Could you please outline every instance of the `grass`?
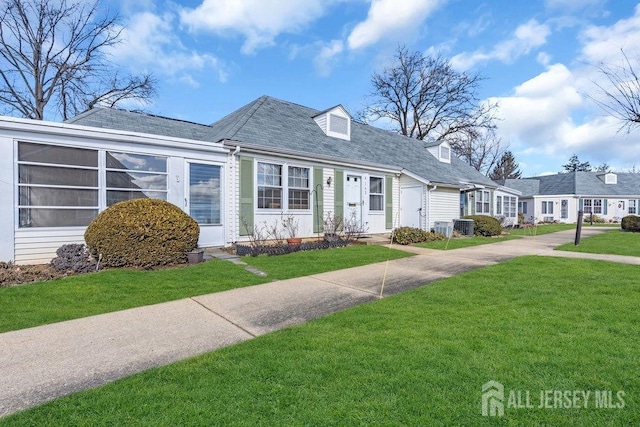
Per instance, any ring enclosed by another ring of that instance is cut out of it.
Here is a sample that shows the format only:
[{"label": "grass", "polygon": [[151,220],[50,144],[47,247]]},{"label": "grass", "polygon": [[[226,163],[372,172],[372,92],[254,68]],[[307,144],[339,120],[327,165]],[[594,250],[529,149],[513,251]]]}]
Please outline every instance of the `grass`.
[{"label": "grass", "polygon": [[149,271],[118,269],[109,270],[50,281],[0,289],[0,333],[30,327],[157,303],[263,283],[276,279],[300,276],[408,256],[408,253],[380,246],[351,246],[329,250],[301,252],[271,257],[261,257],[245,260],[268,274],[266,278],[259,277],[232,263],[215,259],[198,265],[168,269]]},{"label": "grass", "polygon": [[419,243],[415,244],[415,246],[431,249],[446,250],[458,249],[468,247],[501,242],[520,238],[516,236],[488,237],[475,236],[473,237],[469,237],[453,238],[449,240],[445,240]]},{"label": "grass", "polygon": [[[516,228],[508,231],[511,235],[526,236],[530,236],[546,234],[568,230],[575,230],[576,226],[576,223],[566,224],[562,223],[560,224],[540,224],[534,227],[526,228]],[[604,227],[619,228],[620,224],[610,223],[594,223],[592,227]],[[591,227],[591,225],[587,223],[583,223],[583,227]]]},{"label": "grass", "polygon": [[[350,309],[307,324],[269,334],[247,342],[161,368],[153,369],[93,390],[85,391],[0,420],[0,426],[115,425],[522,425],[638,425],[640,421],[640,385],[637,381],[640,325],[640,289],[635,266],[584,260],[531,256],[456,276],[400,295]],[[500,419],[481,417],[481,386],[491,379],[501,382],[506,390],[530,390],[533,405],[537,407],[540,390],[592,391],[588,409],[531,409],[510,407],[505,397],[505,415]],[[623,409],[595,409],[594,390],[612,390],[615,404],[617,391],[624,391]]]},{"label": "grass", "polygon": [[598,234],[594,236],[582,239],[578,247],[572,243],[564,244],[555,249],[565,251],[593,253],[622,255],[640,257],[640,233],[624,232],[617,230],[613,230],[605,233]]}]

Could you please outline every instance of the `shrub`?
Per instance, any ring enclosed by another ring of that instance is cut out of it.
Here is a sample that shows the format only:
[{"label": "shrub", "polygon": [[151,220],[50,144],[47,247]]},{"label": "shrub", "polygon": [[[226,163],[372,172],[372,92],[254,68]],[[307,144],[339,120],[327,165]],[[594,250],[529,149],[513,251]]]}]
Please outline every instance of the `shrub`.
[{"label": "shrub", "polygon": [[634,215],[629,215],[622,218],[621,223],[621,229],[624,231],[636,232],[640,232],[640,216]]},{"label": "shrub", "polygon": [[90,253],[86,245],[82,244],[65,244],[58,248],[56,252],[56,257],[50,262],[50,266],[57,271],[61,273],[73,272],[76,273],[85,273],[95,271],[97,263]]},{"label": "shrub", "polygon": [[472,215],[463,217],[463,219],[472,219],[474,222],[474,235],[479,236],[483,236],[487,237],[500,235],[503,231],[499,221],[495,218],[489,216],[481,215]]},{"label": "shrub", "polygon": [[405,245],[429,241],[445,240],[447,238],[443,235],[438,233],[428,232],[424,230],[418,228],[408,227],[400,227],[394,230],[393,237],[393,242],[398,244]]},{"label": "shrub", "polygon": [[84,236],[91,253],[98,260],[101,254],[101,264],[107,267],[147,267],[187,262],[187,253],[196,247],[199,235],[199,227],[196,221],[176,206],[163,200],[142,198],[116,203],[100,213],[89,225]]},{"label": "shrub", "polygon": [[583,222],[587,222],[600,223],[605,223],[605,219],[599,216],[594,214],[595,215],[588,214],[584,214],[583,218]]}]

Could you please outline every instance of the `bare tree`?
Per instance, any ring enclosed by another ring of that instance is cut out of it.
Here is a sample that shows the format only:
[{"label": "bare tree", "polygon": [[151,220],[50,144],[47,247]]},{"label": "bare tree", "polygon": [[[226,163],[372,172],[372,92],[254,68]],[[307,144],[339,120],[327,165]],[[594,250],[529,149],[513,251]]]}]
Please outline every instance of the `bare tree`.
[{"label": "bare tree", "polygon": [[598,65],[598,69],[608,82],[608,84],[601,84],[594,82],[604,97],[604,101],[591,96],[589,97],[594,101],[608,113],[622,121],[622,129],[626,128],[628,133],[634,128],[640,126],[640,76],[634,69],[631,62],[623,50],[621,48],[621,52],[624,59],[622,65],[617,67],[603,64]]},{"label": "bare tree", "polygon": [[59,115],[64,119],[85,109],[103,103],[112,106],[125,99],[134,99],[146,101],[155,93],[155,82],[151,75],[119,77],[105,56],[104,50],[118,43],[120,36],[116,16],[101,15],[98,6],[98,0],[92,3],[42,0],[5,0],[0,7],[0,103],[4,104],[8,113],[17,113],[27,118],[42,120],[52,112],[52,104],[57,107]]},{"label": "bare tree", "polygon": [[409,52],[406,47],[400,46],[397,50],[394,64],[379,73],[374,73],[371,80],[373,88],[370,95],[373,100],[360,116],[376,120],[382,118],[388,119],[395,123],[400,134],[420,139],[448,140],[456,150],[457,145],[478,137],[486,131],[495,128],[494,117],[497,105],[480,102],[477,93],[482,78],[478,75],[455,71],[447,60],[441,56],[425,56],[420,52]]},{"label": "bare tree", "polygon": [[470,165],[483,174],[488,174],[490,170],[494,167],[502,156],[508,146],[504,146],[501,139],[496,135],[493,129],[488,129],[483,132],[479,132],[472,135],[466,135],[466,139],[457,139],[455,145],[451,144],[452,148],[458,157]]}]

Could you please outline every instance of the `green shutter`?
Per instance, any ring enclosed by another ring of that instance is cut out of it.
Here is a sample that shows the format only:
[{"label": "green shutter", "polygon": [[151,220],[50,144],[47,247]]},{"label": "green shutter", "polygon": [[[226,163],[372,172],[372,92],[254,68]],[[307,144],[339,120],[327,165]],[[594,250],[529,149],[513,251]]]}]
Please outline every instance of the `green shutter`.
[{"label": "green shutter", "polygon": [[584,202],[582,198],[580,198],[579,201],[579,210],[583,210],[584,208]]},{"label": "green shutter", "polygon": [[323,211],[324,207],[323,198],[323,168],[317,167],[313,169],[313,175],[314,195],[313,200],[315,204],[313,211],[313,232],[316,233],[322,232],[323,228]]},{"label": "green shutter", "polygon": [[603,215],[607,215],[608,209],[608,199],[604,199],[603,202]]},{"label": "green shutter", "polygon": [[241,157],[239,161],[240,165],[239,213],[240,229],[239,236],[245,236],[253,233],[254,223],[254,185],[253,158]]},{"label": "green shutter", "polygon": [[336,169],[334,171],[334,216],[337,218],[342,218],[344,215],[344,171]]},{"label": "green shutter", "polygon": [[386,176],[385,179],[385,229],[392,229],[393,227],[393,176]]}]

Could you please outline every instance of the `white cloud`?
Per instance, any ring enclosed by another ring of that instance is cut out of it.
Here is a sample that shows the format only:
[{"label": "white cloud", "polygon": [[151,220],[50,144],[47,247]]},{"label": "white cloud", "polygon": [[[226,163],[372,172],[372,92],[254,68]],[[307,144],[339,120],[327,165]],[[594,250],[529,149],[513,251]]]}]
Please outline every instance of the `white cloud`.
[{"label": "white cloud", "polygon": [[444,2],[441,0],[413,0],[409,1],[385,0],[372,0],[371,4],[366,20],[357,24],[351,33],[348,38],[348,45],[350,49],[359,49],[376,43],[385,37],[392,36],[397,39],[397,35],[407,31],[407,28],[415,27],[420,23],[439,6]]},{"label": "white cloud", "polygon": [[328,76],[331,73],[332,67],[336,59],[336,56],[343,52],[344,48],[344,43],[340,40],[332,40],[331,42],[321,47],[320,50],[314,59],[314,63],[317,73],[324,77]]},{"label": "white cloud", "polygon": [[490,60],[498,60],[504,63],[511,63],[520,56],[528,54],[535,49],[545,44],[548,37],[551,33],[549,26],[545,24],[540,24],[536,19],[532,19],[524,24],[518,26],[510,38],[497,44],[488,53],[482,50],[478,50],[472,53],[465,52],[457,55],[451,59],[451,63],[454,68],[460,70],[466,70],[478,63]]},{"label": "white cloud", "polygon": [[220,35],[239,34],[246,38],[242,49],[243,53],[253,53],[256,49],[274,44],[274,40],[279,34],[296,32],[323,15],[333,1],[329,0],[307,0],[303,1],[295,0],[205,0],[196,8],[183,8],[180,13],[181,23],[187,26],[192,30],[210,31]]},{"label": "white cloud", "polygon": [[182,44],[176,33],[173,22],[174,18],[169,12],[161,16],[148,12],[143,12],[131,16],[126,25],[122,30],[120,43],[110,48],[108,52],[114,61],[135,68],[140,68],[153,71],[154,73],[172,77],[177,76],[184,81],[197,86],[196,81],[179,75],[192,71],[197,71],[210,68],[218,71],[219,80],[225,81],[226,75],[217,58],[211,55],[190,51]]},{"label": "white cloud", "polygon": [[565,10],[570,12],[574,12],[582,9],[592,7],[601,6],[606,2],[602,0],[545,0],[545,7],[549,9],[556,10]]},{"label": "white cloud", "polygon": [[581,52],[581,59],[592,64],[618,62],[621,48],[630,54],[638,54],[638,40],[640,40],[640,4],[636,6],[634,15],[627,19],[620,20],[610,27],[598,26],[590,26],[581,34],[580,39],[584,45]]}]

